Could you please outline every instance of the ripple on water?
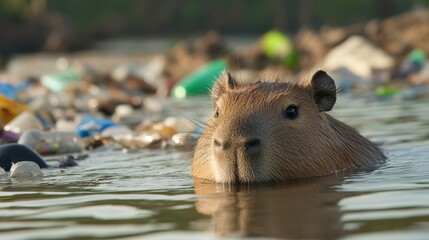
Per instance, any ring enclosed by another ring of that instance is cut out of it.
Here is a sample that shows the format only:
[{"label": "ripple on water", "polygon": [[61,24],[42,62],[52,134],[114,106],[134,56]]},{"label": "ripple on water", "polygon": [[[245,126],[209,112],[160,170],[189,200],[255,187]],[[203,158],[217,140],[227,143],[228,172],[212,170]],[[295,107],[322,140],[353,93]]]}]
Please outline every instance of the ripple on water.
[{"label": "ripple on water", "polygon": [[[213,192],[209,192],[210,187],[195,188],[191,174],[191,154],[166,150],[152,150],[130,153],[111,151],[91,153],[89,158],[79,162],[79,166],[61,172],[54,170],[45,170],[43,180],[35,182],[0,181],[0,239],[89,239],[93,238],[140,239],[216,239],[220,236],[247,237],[258,235],[263,237],[332,239],[336,238],[353,239],[427,239],[429,233],[429,126],[429,105],[425,102],[393,103],[378,103],[341,96],[333,115],[359,129],[362,133],[381,145],[389,157],[388,161],[375,169],[359,171],[349,174],[339,172],[336,176],[300,182],[289,186],[234,188],[215,186]],[[210,105],[208,101],[183,102],[185,112],[205,120],[206,114],[195,113],[194,108],[207,113],[205,106]]]}]

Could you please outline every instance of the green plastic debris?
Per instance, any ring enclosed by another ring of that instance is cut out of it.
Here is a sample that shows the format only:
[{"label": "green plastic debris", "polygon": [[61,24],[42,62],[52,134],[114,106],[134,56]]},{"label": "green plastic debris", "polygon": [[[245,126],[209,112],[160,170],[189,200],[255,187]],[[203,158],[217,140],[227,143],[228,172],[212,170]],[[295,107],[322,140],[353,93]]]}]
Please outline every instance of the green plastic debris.
[{"label": "green plastic debris", "polygon": [[426,63],[426,57],[424,51],[421,49],[416,49],[409,53],[408,58],[409,59],[412,61],[417,63],[421,69],[422,68],[423,68]]},{"label": "green plastic debris", "polygon": [[375,95],[379,97],[389,97],[397,95],[400,91],[399,89],[392,87],[377,87],[375,90]]},{"label": "green plastic debris", "polygon": [[55,92],[63,92],[70,86],[78,84],[80,82],[80,78],[78,74],[75,71],[71,70],[67,70],[59,72],[52,74],[46,75],[41,78],[41,83],[52,91]]},{"label": "green plastic debris", "polygon": [[272,30],[263,35],[262,40],[262,49],[265,55],[271,59],[279,61],[284,65],[289,68],[296,68],[298,64],[298,51],[293,45],[292,41],[288,37],[282,33],[278,31]]},{"label": "green plastic debris", "polygon": [[222,60],[215,60],[198,69],[197,70],[181,79],[174,87],[172,90],[172,96],[177,99],[183,99],[189,96],[197,95],[201,95],[208,94],[210,91],[214,82],[221,74],[228,67],[226,61]]},{"label": "green plastic debris", "polygon": [[295,48],[293,48],[290,54],[288,54],[286,58],[283,59],[283,65],[291,69],[296,69],[298,66],[299,57],[298,50]]}]

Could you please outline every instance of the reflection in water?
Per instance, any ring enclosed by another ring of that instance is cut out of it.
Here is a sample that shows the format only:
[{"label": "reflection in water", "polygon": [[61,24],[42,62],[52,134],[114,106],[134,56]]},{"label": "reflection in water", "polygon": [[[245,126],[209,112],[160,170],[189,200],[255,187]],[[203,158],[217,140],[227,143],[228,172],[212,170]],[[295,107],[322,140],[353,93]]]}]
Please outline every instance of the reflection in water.
[{"label": "reflection in water", "polygon": [[327,188],[341,184],[344,178],[344,176],[333,176],[296,181],[287,184],[270,186],[252,186],[248,185],[238,186],[229,186],[211,183],[195,178],[195,191],[197,196],[196,209],[200,213],[212,216],[214,230],[217,235],[224,236],[238,233],[242,236],[264,236],[280,238],[331,239],[342,236],[341,215],[338,203],[341,199],[352,195],[352,193],[327,191]]}]

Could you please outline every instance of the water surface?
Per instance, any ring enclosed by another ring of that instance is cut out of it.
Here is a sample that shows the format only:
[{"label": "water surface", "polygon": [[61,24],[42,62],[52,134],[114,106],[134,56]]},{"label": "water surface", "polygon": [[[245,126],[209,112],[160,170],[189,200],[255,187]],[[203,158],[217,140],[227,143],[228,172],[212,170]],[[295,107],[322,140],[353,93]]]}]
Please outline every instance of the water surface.
[{"label": "water surface", "polygon": [[[146,150],[137,152],[105,151],[91,153],[89,158],[80,162],[80,166],[64,170],[44,170],[44,179],[31,181],[0,180],[0,239],[204,239],[215,239],[225,236],[233,238],[260,237],[264,238],[363,239],[426,239],[429,234],[429,107],[426,101],[403,102],[377,102],[343,96],[339,99],[333,115],[359,129],[361,133],[382,146],[389,157],[388,161],[377,169],[363,169],[359,171],[343,172],[327,177],[303,180],[275,186],[271,185],[229,187],[192,180],[191,174],[191,153],[171,150]],[[198,101],[177,103],[182,114],[203,120],[207,118],[209,101]],[[179,114],[174,109],[170,113]]]}]

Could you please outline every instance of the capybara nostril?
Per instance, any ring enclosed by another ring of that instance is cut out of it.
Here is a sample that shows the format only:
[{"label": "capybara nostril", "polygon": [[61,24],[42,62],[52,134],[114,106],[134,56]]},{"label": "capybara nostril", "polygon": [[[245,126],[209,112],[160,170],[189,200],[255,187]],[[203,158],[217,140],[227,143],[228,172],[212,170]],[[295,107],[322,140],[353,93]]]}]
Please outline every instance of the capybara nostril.
[{"label": "capybara nostril", "polygon": [[214,147],[217,148],[223,149],[224,147],[223,141],[216,138],[215,137],[213,144],[214,142]]},{"label": "capybara nostril", "polygon": [[261,145],[261,140],[258,138],[252,138],[250,139],[246,139],[244,142],[244,149],[247,151],[255,151],[259,150],[259,149]]}]

